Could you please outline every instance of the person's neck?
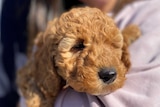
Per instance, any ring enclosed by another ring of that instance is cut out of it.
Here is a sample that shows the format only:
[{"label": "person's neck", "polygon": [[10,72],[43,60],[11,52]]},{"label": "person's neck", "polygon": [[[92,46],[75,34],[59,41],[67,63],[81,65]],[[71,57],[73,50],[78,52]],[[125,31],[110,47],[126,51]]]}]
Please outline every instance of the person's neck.
[{"label": "person's neck", "polygon": [[115,15],[120,11],[128,4],[134,2],[136,0],[117,0],[117,4],[116,2],[115,5],[113,9],[112,10],[112,11]]},{"label": "person's neck", "polygon": [[100,7],[103,12],[107,12],[108,13],[112,12],[112,11],[117,3],[116,4],[117,0],[112,0],[112,2],[109,2],[109,1],[105,4],[103,5],[105,6]]}]

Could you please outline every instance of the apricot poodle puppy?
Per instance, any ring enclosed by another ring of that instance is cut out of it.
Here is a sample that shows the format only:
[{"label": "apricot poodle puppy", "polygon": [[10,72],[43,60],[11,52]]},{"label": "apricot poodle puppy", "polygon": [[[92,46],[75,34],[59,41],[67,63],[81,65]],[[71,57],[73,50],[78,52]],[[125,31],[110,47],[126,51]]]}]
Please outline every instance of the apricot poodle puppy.
[{"label": "apricot poodle puppy", "polygon": [[125,30],[121,32],[116,26],[111,18],[99,10],[100,9],[86,7],[84,8],[76,8],[69,11],[63,14],[58,18],[50,22],[45,32],[39,34],[35,41],[35,44],[37,47],[36,51],[33,56],[28,62],[25,67],[20,70],[17,75],[17,83],[20,89],[21,94],[25,99],[27,107],[52,107],[57,96],[60,91],[65,87],[71,87],[75,90],[79,92],[85,92],[93,95],[97,95],[108,94],[123,86],[125,79],[125,75],[130,67],[130,63],[129,56],[127,48],[129,44],[139,36],[139,29],[135,26],[130,26]]}]

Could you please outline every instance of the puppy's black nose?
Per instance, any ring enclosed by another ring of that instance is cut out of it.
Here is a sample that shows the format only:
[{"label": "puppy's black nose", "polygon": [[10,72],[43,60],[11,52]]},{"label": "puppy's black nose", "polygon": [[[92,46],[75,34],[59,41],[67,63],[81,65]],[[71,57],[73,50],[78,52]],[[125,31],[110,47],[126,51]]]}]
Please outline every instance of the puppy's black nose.
[{"label": "puppy's black nose", "polygon": [[116,78],[116,76],[117,74],[115,69],[113,68],[103,68],[99,71],[101,72],[98,72],[98,74],[100,78],[100,80],[101,78],[103,82],[108,84],[113,82]]}]

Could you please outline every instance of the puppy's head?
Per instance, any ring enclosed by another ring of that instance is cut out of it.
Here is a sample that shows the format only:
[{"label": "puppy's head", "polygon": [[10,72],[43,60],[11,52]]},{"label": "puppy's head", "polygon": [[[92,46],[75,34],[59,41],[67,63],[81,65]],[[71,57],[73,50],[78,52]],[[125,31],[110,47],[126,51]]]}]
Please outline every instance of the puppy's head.
[{"label": "puppy's head", "polygon": [[125,79],[125,74],[129,67],[129,63],[127,50],[128,49],[124,48],[123,37],[111,18],[106,15],[99,10],[94,8],[90,8],[86,7],[87,8],[77,8],[65,13],[61,15],[61,17],[55,20],[49,24],[47,29],[43,35],[43,44],[41,43],[40,45],[45,45],[49,50],[47,51],[51,54],[47,56],[52,58],[53,64],[55,70],[66,82],[70,86],[77,91],[82,92],[86,92],[95,95],[106,94],[111,92],[121,87]]}]

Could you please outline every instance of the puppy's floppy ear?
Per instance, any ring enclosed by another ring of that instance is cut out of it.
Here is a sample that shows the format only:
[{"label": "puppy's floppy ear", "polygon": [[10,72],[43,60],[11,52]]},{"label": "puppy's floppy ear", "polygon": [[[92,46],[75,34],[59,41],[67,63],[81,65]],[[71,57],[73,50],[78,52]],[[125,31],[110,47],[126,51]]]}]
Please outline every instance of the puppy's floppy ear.
[{"label": "puppy's floppy ear", "polygon": [[122,30],[122,34],[124,39],[123,49],[122,47],[123,52],[122,55],[123,53],[122,58],[122,62],[123,60],[125,67],[126,65],[127,71],[129,69],[131,65],[130,61],[130,57],[128,49],[129,45],[134,42],[134,41],[140,37],[141,33],[141,32],[138,26],[133,24],[132,24],[128,26]]},{"label": "puppy's floppy ear", "polygon": [[[50,42],[49,41],[45,41],[42,46],[38,48],[36,53],[35,54],[35,71],[36,71],[34,75],[36,76],[35,78],[38,86],[45,97],[52,97],[54,96],[55,97],[58,92],[59,91],[61,86],[60,85],[61,79],[57,73],[54,63],[54,59],[52,55],[52,54],[54,50],[50,49],[53,47],[50,46]],[[47,99],[49,98],[45,98]]]},{"label": "puppy's floppy ear", "polygon": [[126,69],[127,72],[128,70],[129,69],[131,64],[130,63],[130,58],[128,50],[128,41],[126,37],[126,36],[123,35],[123,33],[119,32],[115,38],[114,39],[115,43],[113,43],[115,47],[120,48],[122,50],[121,57],[120,55],[121,60],[123,63]]},{"label": "puppy's floppy ear", "polygon": [[58,75],[56,71],[56,67],[54,65],[54,59],[52,55],[52,54],[54,51],[51,45],[52,44],[50,40],[45,38],[50,36],[46,34],[48,33],[40,33],[38,37],[36,39],[37,48],[33,58],[26,64],[26,66],[21,69],[18,73],[18,77],[17,82],[20,89],[26,100],[28,107],[52,107],[54,102],[55,98],[62,87],[61,84],[61,79],[59,75]]},{"label": "puppy's floppy ear", "polygon": [[126,68],[126,71],[128,71],[131,65],[129,52],[128,49],[128,42],[124,36],[124,40],[122,41],[124,41],[122,49],[122,55],[121,59],[124,64]]},{"label": "puppy's floppy ear", "polygon": [[131,65],[130,61],[130,57],[128,49],[128,44],[129,46],[128,41],[128,39],[124,32],[123,33],[124,29],[121,33],[122,37],[123,35],[123,39],[122,43],[123,41],[122,48],[122,55],[121,59],[126,69],[126,73],[128,71]]}]

